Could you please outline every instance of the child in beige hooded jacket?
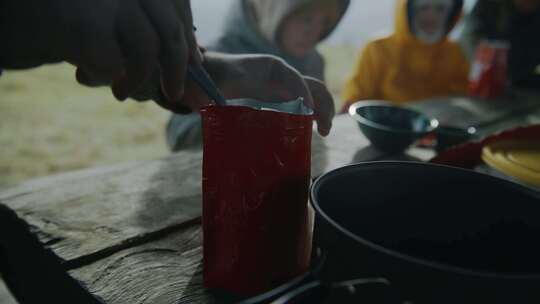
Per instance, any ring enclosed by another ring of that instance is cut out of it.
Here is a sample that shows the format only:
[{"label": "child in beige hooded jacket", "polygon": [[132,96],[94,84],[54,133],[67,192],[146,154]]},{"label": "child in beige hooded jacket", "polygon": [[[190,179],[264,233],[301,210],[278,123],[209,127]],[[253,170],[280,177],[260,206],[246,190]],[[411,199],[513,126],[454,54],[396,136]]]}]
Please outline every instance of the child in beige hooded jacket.
[{"label": "child in beige hooded jacket", "polygon": [[[321,55],[316,49],[316,45],[330,35],[344,15],[351,0],[236,0],[229,12],[223,31],[219,38],[208,46],[208,50],[236,54],[271,54],[282,58],[304,75],[324,80],[324,61]],[[168,124],[166,132],[168,146],[174,151],[202,146],[202,132],[199,113],[194,113],[187,115],[173,115]]]}]

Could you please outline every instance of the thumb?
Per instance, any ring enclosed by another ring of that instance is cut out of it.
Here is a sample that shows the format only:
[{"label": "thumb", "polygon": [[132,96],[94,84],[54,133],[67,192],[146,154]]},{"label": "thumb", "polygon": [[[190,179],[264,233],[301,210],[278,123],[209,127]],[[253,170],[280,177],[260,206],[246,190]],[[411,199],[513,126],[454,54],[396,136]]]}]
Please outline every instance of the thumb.
[{"label": "thumb", "polygon": [[313,108],[316,122],[317,122],[318,131],[322,136],[326,136],[329,134],[332,127],[332,121],[335,114],[335,109],[334,100],[331,94],[326,87],[323,82],[314,78],[310,77],[304,77],[304,81],[305,81],[312,97]]}]

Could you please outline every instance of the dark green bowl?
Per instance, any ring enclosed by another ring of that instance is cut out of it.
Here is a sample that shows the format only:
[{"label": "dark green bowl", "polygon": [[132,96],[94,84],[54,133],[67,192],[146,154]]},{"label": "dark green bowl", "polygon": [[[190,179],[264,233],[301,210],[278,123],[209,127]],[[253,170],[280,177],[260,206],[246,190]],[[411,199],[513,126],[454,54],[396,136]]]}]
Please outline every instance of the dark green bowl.
[{"label": "dark green bowl", "polygon": [[440,152],[457,145],[462,144],[469,141],[475,137],[477,131],[475,127],[463,128],[448,126],[439,126],[436,131],[437,137],[437,142],[436,151]]},{"label": "dark green bowl", "polygon": [[401,152],[408,148],[414,142],[432,132],[438,127],[438,121],[419,112],[406,108],[390,104],[391,103],[380,101],[371,101],[369,102],[358,102],[350,106],[349,111],[349,115],[357,121],[361,131],[370,141],[373,146],[382,151],[390,153],[396,153]]}]

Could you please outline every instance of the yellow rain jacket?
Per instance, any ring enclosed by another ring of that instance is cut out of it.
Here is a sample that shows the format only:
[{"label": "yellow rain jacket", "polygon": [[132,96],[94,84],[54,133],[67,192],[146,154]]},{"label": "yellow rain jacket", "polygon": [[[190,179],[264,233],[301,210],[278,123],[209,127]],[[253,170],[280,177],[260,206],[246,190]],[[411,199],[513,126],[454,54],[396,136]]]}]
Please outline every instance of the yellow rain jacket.
[{"label": "yellow rain jacket", "polygon": [[[437,44],[429,45],[417,39],[409,28],[407,12],[407,0],[399,0],[396,14],[395,31],[391,36],[372,41],[366,45],[361,54],[353,75],[347,83],[342,96],[345,103],[343,109],[346,110],[351,103],[361,100],[376,99],[400,103],[454,94],[462,94],[466,92],[468,79],[469,64],[458,44],[450,41],[446,38]],[[457,14],[448,33],[455,25],[461,14]]]}]

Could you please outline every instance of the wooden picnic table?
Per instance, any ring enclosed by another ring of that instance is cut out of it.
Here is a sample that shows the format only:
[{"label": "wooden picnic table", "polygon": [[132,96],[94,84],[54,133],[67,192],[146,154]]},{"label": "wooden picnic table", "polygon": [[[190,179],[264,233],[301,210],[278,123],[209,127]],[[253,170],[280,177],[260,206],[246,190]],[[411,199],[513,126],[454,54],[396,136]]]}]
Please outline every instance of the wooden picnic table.
[{"label": "wooden picnic table", "polygon": [[[130,163],[116,166],[91,169],[32,180],[0,192],[0,271],[11,289],[23,303],[95,303],[94,296],[108,304],[130,304],[145,303],[162,304],[185,303],[231,303],[234,299],[208,292],[202,286],[201,175],[202,152],[195,150],[178,153],[160,160]],[[355,162],[386,159],[427,160],[434,155],[432,151],[413,147],[403,155],[389,156],[371,147],[352,119],[345,115],[336,117],[332,134],[324,139],[314,135],[312,154],[312,175],[317,176],[332,169]],[[446,112],[440,110],[454,102],[471,107],[479,107],[481,102],[463,99],[455,100],[444,99],[427,102],[415,106],[444,120]],[[482,111],[483,115],[471,115],[470,121],[460,113],[460,124],[476,123],[488,112]],[[494,104],[484,104],[488,109]],[[534,111],[528,109],[526,116]]]}]

